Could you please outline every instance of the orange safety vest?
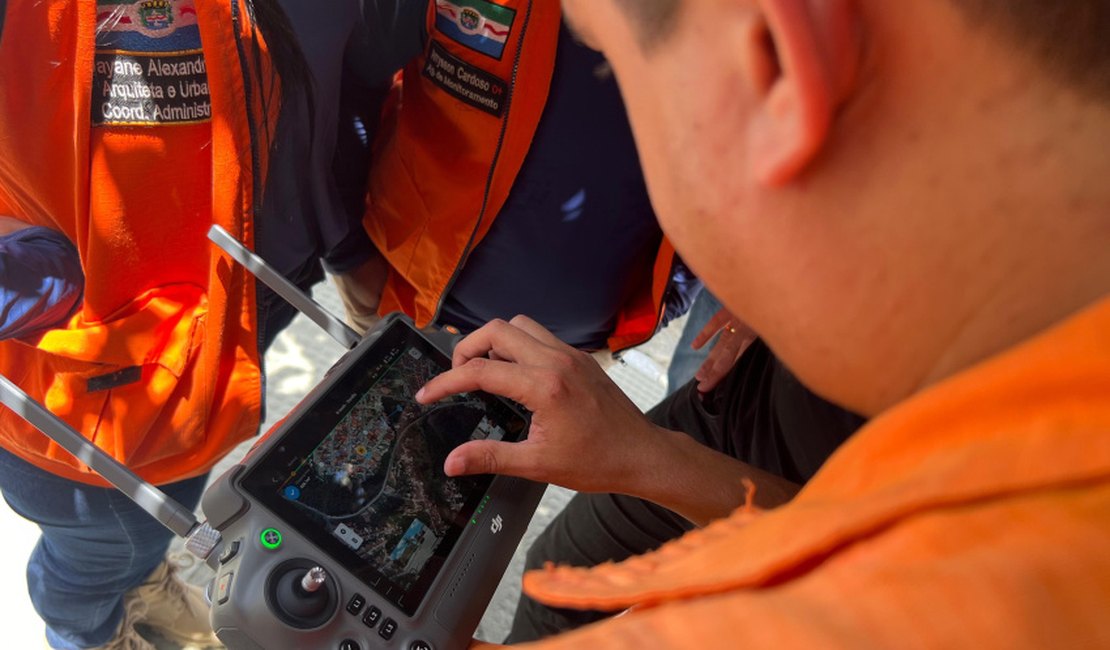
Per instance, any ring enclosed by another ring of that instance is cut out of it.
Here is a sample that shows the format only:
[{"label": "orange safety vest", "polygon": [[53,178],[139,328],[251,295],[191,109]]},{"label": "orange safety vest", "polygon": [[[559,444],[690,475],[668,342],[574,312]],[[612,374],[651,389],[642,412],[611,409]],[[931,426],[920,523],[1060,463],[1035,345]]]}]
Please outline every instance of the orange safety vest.
[{"label": "orange safety vest", "polygon": [[789,505],[761,514],[744,509],[644,556],[591,569],[557,568],[525,575],[524,590],[549,606],[612,610],[633,609],[626,615],[530,646],[538,650],[657,648],[1092,648],[1110,648],[1110,552],[1110,295],[1045,332],[928,389],[873,420],[841,447]]},{"label": "orange safety vest", "polygon": [[[443,300],[473,249],[481,242],[506,200],[527,153],[546,104],[554,67],[561,17],[559,2],[542,0],[428,0],[427,50],[403,71],[380,132],[371,171],[365,225],[371,239],[390,263],[391,271],[382,296],[380,312],[404,311],[422,328],[436,319]],[[658,327],[674,258],[673,248],[663,240],[650,280],[642,283],[621,311],[609,342],[610,350],[620,350],[646,341]],[[470,36],[490,36],[477,46]]]},{"label": "orange safety vest", "polygon": [[[0,341],[0,372],[100,447],[150,481],[161,484],[202,474],[238,443],[258,432],[262,395],[254,282],[247,272],[214,249],[201,276],[210,278],[206,286],[180,282],[153,287],[122,306],[85,303],[69,322],[33,341]],[[104,246],[105,233],[126,229],[126,223],[90,223],[90,136],[96,2],[80,0],[9,1],[0,41],[0,213],[59,230],[73,241],[83,259]],[[251,52],[254,35],[241,0],[196,0],[212,104],[212,219],[250,246],[253,241],[253,211],[265,164],[265,149],[252,140],[252,122],[262,115],[261,95],[274,90],[245,75],[239,52]],[[56,475],[92,484],[105,485],[89,468],[6,409],[0,408],[0,446]],[[130,271],[122,259],[110,277],[86,277],[86,286],[109,283]],[[167,249],[163,262],[169,266],[185,264]],[[268,61],[263,61],[261,79],[270,79]],[[183,278],[198,275],[181,268]]]}]

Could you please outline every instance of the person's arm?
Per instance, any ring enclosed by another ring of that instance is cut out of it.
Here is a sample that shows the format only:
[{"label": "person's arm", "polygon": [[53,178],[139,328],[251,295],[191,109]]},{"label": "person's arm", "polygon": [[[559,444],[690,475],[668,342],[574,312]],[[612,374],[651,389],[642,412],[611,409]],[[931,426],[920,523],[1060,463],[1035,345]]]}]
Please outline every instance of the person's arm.
[{"label": "person's arm", "polygon": [[362,223],[364,211],[370,164],[370,148],[382,103],[388,88],[369,85],[354,71],[359,66],[353,60],[360,56],[358,48],[348,47],[341,89],[336,147],[332,170],[344,213],[346,236],[326,251],[323,260],[325,268],[332,276],[343,302],[348,322],[361,333],[369,329],[378,319],[377,311],[389,267],[370,239]]},{"label": "person's arm", "polygon": [[48,228],[31,226],[12,217],[0,216],[0,340],[27,337],[57,326],[66,320],[80,304],[83,293],[84,280],[77,251],[63,235]]},{"label": "person's arm", "polygon": [[344,306],[348,321],[357,331],[364,332],[377,322],[380,299],[388,273],[388,264],[372,243],[362,224],[373,141],[377,133],[383,103],[388,96],[393,76],[404,64],[419,54],[423,47],[425,14],[428,0],[366,0],[362,3],[363,21],[353,32],[346,48],[340,101],[336,152],[332,167],[335,180],[346,214],[346,236],[326,252],[323,259],[325,269],[332,275]]},{"label": "person's arm", "polygon": [[756,506],[769,509],[788,501],[799,489],[796,485],[703,446],[685,435],[653,425],[589,356],[566,345],[529,318],[517,317],[511,323],[493,322],[457,344],[452,369],[429,382],[416,396],[421,403],[431,403],[453,394],[481,389],[515,400],[533,412],[528,438],[521,442],[473,441],[456,448],[445,461],[445,472],[451,476],[494,473],[517,476],[588,492],[614,492],[646,499],[668,508],[699,525],[729,514],[746,500],[745,478],[756,484]]},{"label": "person's arm", "polygon": [[363,15],[366,27],[366,54],[374,63],[369,69],[373,77],[369,82],[377,86],[383,79],[387,81],[399,70],[423,51],[426,38],[426,19],[429,0],[363,0]]}]

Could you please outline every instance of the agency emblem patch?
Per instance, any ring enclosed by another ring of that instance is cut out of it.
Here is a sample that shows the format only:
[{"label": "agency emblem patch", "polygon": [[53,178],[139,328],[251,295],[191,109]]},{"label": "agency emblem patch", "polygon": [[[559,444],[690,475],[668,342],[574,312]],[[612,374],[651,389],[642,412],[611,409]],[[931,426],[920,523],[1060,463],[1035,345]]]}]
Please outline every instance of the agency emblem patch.
[{"label": "agency emblem patch", "polygon": [[143,26],[150,30],[159,30],[168,28],[174,21],[173,12],[173,8],[168,0],[147,0],[139,4],[139,15],[142,22]]},{"label": "agency emblem patch", "polygon": [[502,57],[515,17],[515,10],[484,0],[436,0],[437,15],[435,25],[437,30],[452,40],[474,50],[498,60]]}]

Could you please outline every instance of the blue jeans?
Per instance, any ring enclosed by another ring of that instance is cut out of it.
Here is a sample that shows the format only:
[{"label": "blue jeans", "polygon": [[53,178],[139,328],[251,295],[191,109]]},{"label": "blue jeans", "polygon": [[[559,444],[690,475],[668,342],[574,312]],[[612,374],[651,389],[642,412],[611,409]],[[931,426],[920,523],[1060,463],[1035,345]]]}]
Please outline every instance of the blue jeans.
[{"label": "blue jeans", "polygon": [[716,341],[716,336],[698,351],[690,347],[695,337],[722,306],[716,297],[706,288],[697,295],[688,313],[687,320],[671,361],[668,372],[668,394],[673,393],[691,380],[706,358]]},{"label": "blue jeans", "polygon": [[[173,537],[171,532],[115,489],[90,486],[54,475],[30,464],[0,448],[0,492],[14,511],[40,527],[42,535],[29,560],[27,570],[28,589],[33,605],[46,624],[46,635],[51,646],[65,650],[76,650],[104,645],[113,638],[123,617],[123,596],[146,579],[161,562]],[[190,509],[195,509],[208,479],[205,475],[161,487],[170,497]]]}]

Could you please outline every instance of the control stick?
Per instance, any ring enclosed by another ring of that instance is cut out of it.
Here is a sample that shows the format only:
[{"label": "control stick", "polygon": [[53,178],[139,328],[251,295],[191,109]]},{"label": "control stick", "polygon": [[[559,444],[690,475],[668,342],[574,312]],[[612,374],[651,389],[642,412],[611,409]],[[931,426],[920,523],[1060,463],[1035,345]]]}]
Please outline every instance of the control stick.
[{"label": "control stick", "polygon": [[314,567],[307,571],[301,581],[301,586],[304,591],[310,593],[315,593],[327,582],[327,573],[322,567]]},{"label": "control stick", "polygon": [[337,609],[338,601],[338,591],[326,570],[306,560],[291,560],[278,566],[271,574],[267,582],[267,600],[278,617],[289,625],[299,629],[311,629],[321,626],[329,620]]}]

